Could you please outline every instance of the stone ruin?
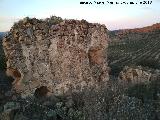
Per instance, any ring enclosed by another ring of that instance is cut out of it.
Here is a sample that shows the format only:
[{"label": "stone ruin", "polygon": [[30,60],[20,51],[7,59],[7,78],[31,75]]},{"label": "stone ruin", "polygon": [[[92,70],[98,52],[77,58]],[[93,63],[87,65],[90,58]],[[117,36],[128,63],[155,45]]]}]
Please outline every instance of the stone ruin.
[{"label": "stone ruin", "polygon": [[109,38],[107,33],[108,31],[104,25],[88,23],[87,21],[83,20],[63,20],[58,23],[52,22],[52,19],[40,20],[33,18],[25,18],[17,23],[15,23],[8,34],[4,37],[3,42],[3,46],[5,54],[7,61],[7,69],[11,76],[15,78],[14,85],[15,90],[21,93],[21,95],[26,96],[34,94],[35,90],[42,86],[46,86],[51,93],[58,94],[62,94],[66,93],[71,90],[74,91],[78,91],[82,90],[86,86],[97,85],[100,83],[105,82],[109,80],[107,60],[106,61],[107,54],[106,56],[105,52],[108,46],[108,42]]},{"label": "stone ruin", "polygon": [[125,66],[121,72],[119,74],[118,79],[121,80],[135,84],[144,83],[148,83],[151,79],[153,76],[152,72],[144,70],[145,69],[140,66],[134,67]]}]

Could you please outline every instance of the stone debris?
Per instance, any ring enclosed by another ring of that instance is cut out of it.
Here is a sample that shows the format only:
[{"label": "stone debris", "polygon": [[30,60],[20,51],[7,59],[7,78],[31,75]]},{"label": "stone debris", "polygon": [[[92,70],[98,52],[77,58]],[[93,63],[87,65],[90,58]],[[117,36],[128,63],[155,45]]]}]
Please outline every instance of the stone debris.
[{"label": "stone debris", "polygon": [[79,89],[76,91],[82,90],[84,86],[89,85],[93,85],[98,83],[102,81],[109,81],[108,72],[108,67],[106,61],[106,55],[104,51],[108,48],[108,42],[109,38],[107,34],[108,31],[104,25],[88,23],[87,21],[83,20],[62,20],[61,18],[53,16],[44,20],[40,20],[33,18],[31,19],[27,17],[14,24],[10,31],[3,40],[3,46],[6,58],[7,58],[7,68],[11,68],[15,70],[21,74],[21,78],[15,88],[19,92],[24,96],[33,94],[36,89],[42,86],[47,86],[48,89],[55,94],[62,94],[69,90],[74,90]]},{"label": "stone debris", "polygon": [[146,83],[150,81],[152,76],[152,73],[148,71],[143,70],[141,67],[134,68],[126,66],[125,66],[123,70],[119,73],[118,79],[133,83]]}]

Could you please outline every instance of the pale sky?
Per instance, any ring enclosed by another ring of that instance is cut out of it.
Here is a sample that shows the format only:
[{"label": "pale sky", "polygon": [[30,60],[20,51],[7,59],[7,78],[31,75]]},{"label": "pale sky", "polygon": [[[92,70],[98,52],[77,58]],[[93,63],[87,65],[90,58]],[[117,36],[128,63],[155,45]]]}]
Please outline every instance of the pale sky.
[{"label": "pale sky", "polygon": [[[151,25],[155,23],[160,23],[160,0],[152,0],[152,4],[139,4],[140,3],[139,2],[144,0],[135,0],[129,1],[131,0],[0,0],[0,12],[1,10],[0,19],[0,30],[1,32],[5,31],[9,31],[14,22],[16,22],[20,19],[22,19],[27,16],[29,17],[44,18],[51,17],[49,16],[55,15],[63,18],[63,19],[67,18],[68,19],[75,19],[79,20],[84,19],[88,21],[89,22],[105,24],[108,29],[111,30],[130,28],[144,27],[145,26]],[[98,1],[105,2],[105,4],[98,5],[94,4],[90,5],[82,5],[81,6],[80,1],[85,1],[90,2]],[[106,1],[113,2],[133,2],[131,1],[137,2],[138,4],[131,5],[132,4],[124,5],[126,4],[113,5],[109,4],[108,5]]]}]

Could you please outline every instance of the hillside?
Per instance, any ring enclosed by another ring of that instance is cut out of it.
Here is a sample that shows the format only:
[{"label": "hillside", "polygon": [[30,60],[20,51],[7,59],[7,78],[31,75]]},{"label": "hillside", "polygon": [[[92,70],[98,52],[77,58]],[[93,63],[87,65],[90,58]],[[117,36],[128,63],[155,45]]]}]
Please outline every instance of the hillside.
[{"label": "hillside", "polygon": [[[10,32],[3,40],[3,48],[0,40],[0,90],[0,120],[127,120],[160,120],[160,72],[151,72],[152,69],[160,69],[160,55],[160,29],[159,24],[142,28],[124,30],[108,31],[103,25],[90,23],[84,20],[79,21],[75,20],[63,20],[58,17],[52,16],[51,18],[44,20],[25,18],[17,23],[15,23]],[[7,60],[7,73],[10,73],[12,77],[6,77],[5,66],[6,68],[4,53],[4,49]],[[111,70],[111,76],[107,75]]]},{"label": "hillside", "polygon": [[4,53],[2,45],[2,39],[5,34],[4,32],[0,32],[0,69],[1,71],[4,67]]},{"label": "hillside", "polygon": [[2,39],[2,37],[7,33],[5,32],[0,32],[0,39]]},{"label": "hillside", "polygon": [[5,32],[0,32],[0,91],[10,89],[10,85],[11,87],[10,82],[9,80],[11,80],[7,78],[9,77],[6,77],[5,73],[4,69],[5,70],[6,65],[5,61],[5,57],[3,48],[2,43],[2,39],[5,34]]},{"label": "hillside", "polygon": [[111,31],[110,34],[111,40],[109,44],[109,48],[108,53],[109,64],[112,70],[112,74],[118,74],[121,69],[126,65],[140,65],[146,67],[157,69],[160,69],[160,24],[154,24],[154,25],[142,28],[131,29],[115,31]]},{"label": "hillside", "polygon": [[160,27],[160,23],[155,23],[157,24],[153,24],[153,25],[141,28],[129,29],[125,29],[110,31],[110,37],[112,41],[116,41],[116,40],[118,41],[123,40],[121,41],[126,40],[134,40],[135,38],[139,40],[141,39],[145,39],[152,34],[159,33]]}]

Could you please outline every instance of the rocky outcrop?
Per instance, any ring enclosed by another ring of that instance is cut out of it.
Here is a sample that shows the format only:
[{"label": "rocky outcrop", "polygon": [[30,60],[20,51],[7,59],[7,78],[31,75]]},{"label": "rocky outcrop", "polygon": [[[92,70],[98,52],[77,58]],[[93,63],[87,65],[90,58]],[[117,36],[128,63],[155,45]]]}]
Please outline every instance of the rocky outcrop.
[{"label": "rocky outcrop", "polygon": [[121,80],[122,80],[133,83],[142,83],[149,82],[151,78],[152,74],[151,72],[143,70],[141,67],[134,68],[126,66],[124,68],[120,73],[118,78]]},{"label": "rocky outcrop", "polygon": [[[60,94],[65,93],[69,90],[73,90],[77,91],[82,90],[84,86],[89,85],[96,84],[103,81],[108,81],[108,69],[106,61],[107,56],[103,53],[107,49],[108,43],[108,36],[106,33],[106,27],[102,25],[98,24],[91,24],[84,20],[79,21],[77,20],[62,20],[54,22],[53,23],[53,19],[40,20],[25,18],[17,23],[13,26],[8,34],[3,40],[3,45],[5,53],[7,60],[7,68],[11,69],[11,74],[13,70],[15,72],[11,75],[17,80],[13,83],[19,83],[14,86],[17,91],[21,92],[22,95],[28,95],[33,94],[36,89],[46,85],[48,89],[55,94]],[[16,77],[16,72],[22,74]]]}]

